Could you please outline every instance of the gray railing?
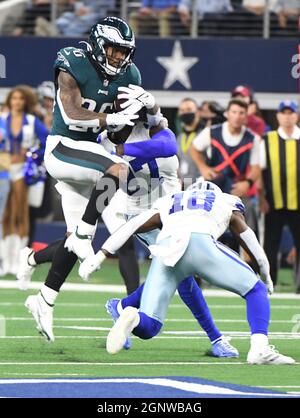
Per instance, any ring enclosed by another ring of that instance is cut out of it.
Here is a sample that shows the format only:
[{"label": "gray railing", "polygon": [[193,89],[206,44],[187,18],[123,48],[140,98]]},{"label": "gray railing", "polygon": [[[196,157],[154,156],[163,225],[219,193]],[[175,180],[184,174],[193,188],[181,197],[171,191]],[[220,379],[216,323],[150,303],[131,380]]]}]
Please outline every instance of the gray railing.
[{"label": "gray railing", "polygon": [[[242,7],[242,0],[232,0],[233,11],[225,14],[213,14],[200,16],[198,12],[198,0],[192,0],[191,5],[189,24],[183,24],[178,13],[173,13],[166,18],[162,18],[161,15],[143,17],[139,16],[139,11],[143,2],[135,0],[115,0],[110,3],[114,6],[110,12],[130,22],[134,22],[137,36],[158,37],[190,37],[194,38],[211,37],[236,37],[240,38],[259,37],[267,39],[271,37],[299,37],[298,26],[299,16],[295,15],[287,19],[287,23],[285,27],[280,26],[278,14],[270,11],[270,0],[265,0],[265,10],[260,13],[254,13]],[[36,15],[30,17],[26,10],[34,7],[34,0],[20,0],[5,0],[0,2],[2,14],[6,16],[5,20],[0,21],[0,35],[42,35],[35,29]],[[49,27],[43,36],[59,36],[60,33],[56,26],[56,19],[70,8],[69,0],[49,0],[49,10],[41,10],[41,16]],[[16,5],[16,1],[20,1],[24,10],[23,15],[15,14],[20,11],[20,4]],[[99,0],[99,8],[101,8],[101,0]]]}]

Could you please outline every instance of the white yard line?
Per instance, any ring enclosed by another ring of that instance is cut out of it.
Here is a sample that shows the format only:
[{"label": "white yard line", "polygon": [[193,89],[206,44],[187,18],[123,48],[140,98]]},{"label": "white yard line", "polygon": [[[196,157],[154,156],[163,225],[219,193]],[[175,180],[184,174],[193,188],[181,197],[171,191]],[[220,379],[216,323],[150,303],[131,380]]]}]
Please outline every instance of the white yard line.
[{"label": "white yard line", "polygon": [[[228,360],[229,361],[199,362],[175,362],[177,361],[169,362],[0,362],[0,366],[38,366],[92,366],[90,367],[99,366],[148,366],[161,366],[165,365],[186,366],[198,366],[231,365],[245,365],[251,367],[253,365],[248,365],[247,362],[238,361],[236,362]],[[300,363],[296,361],[295,365],[299,365]]]},{"label": "white yard line", "polygon": [[[203,333],[197,331],[192,335],[164,335],[156,336],[153,341],[160,339],[176,339],[180,340],[197,339],[204,339],[208,340],[207,336]],[[64,339],[106,339],[107,335],[93,334],[95,335],[73,335],[55,336],[55,340]],[[269,335],[270,340],[300,340],[300,334],[286,334],[282,333],[278,335]],[[32,339],[38,339],[42,340],[42,337],[38,335],[19,335],[15,336],[0,336],[0,340],[11,339],[21,340]],[[240,331],[239,335],[230,332],[224,331],[223,335],[230,337],[235,340],[241,340],[245,339],[249,341],[250,335],[247,331],[243,335]],[[109,329],[104,328],[103,330],[95,329],[91,329],[91,331],[102,332],[100,331],[105,331],[106,334]],[[132,336],[134,337],[131,337],[138,340],[140,338]],[[189,334],[187,331],[185,334]],[[168,332],[163,333],[167,334]]]},{"label": "white yard line", "polygon": [[[58,302],[54,305],[57,307],[75,307],[82,308],[80,307],[95,308],[93,307],[99,308],[103,308],[102,303],[83,303],[77,302],[79,303],[71,302]],[[209,308],[214,309],[227,309],[231,310],[240,309],[246,310],[245,304],[241,302],[241,304],[233,305],[209,304]],[[296,309],[300,312],[300,305],[282,305],[272,304],[271,307],[272,310],[277,309],[285,310],[290,309]],[[24,307],[24,302],[0,302],[0,306],[20,306]],[[186,305],[183,303],[181,304],[173,304],[169,305],[169,308],[182,309],[187,309]],[[24,301],[26,298],[24,295]],[[1,279],[0,282],[1,284]]]},{"label": "white yard line", "polygon": [[157,366],[166,365],[175,365],[182,366],[187,365],[185,366],[194,365],[216,365],[214,364],[221,365],[246,365],[246,362],[237,362],[229,361],[227,362],[0,362],[0,366],[14,365],[27,366],[37,365],[38,366],[42,365],[53,366],[98,366],[152,366],[159,365]]},{"label": "white yard line", "polygon": [[[108,317],[57,317],[53,319],[56,322],[60,321],[65,322],[112,322],[112,318]],[[247,324],[248,322],[247,320],[233,319],[219,319],[214,317],[214,322],[225,323],[243,323]],[[171,318],[165,320],[165,322],[184,323],[194,323],[197,321],[194,319],[185,319]],[[34,321],[34,319],[29,317],[9,317],[5,316],[5,321]],[[271,324],[277,323],[288,324],[292,324],[297,322],[293,320],[271,320]]]},{"label": "white yard line", "polygon": [[263,385],[265,386],[260,386],[258,387],[267,388],[290,388],[288,389],[293,388],[300,388],[300,385],[279,385],[281,386],[277,385]]},{"label": "white yard line", "polygon": [[[126,293],[125,286],[121,285],[108,285],[85,283],[64,283],[63,287],[62,289],[66,291],[91,292],[97,292],[122,293]],[[205,296],[220,297],[228,297],[239,298],[239,296],[227,291],[220,289],[204,289],[203,293]],[[270,297],[273,299],[281,299],[300,300],[300,295],[289,293],[276,293]],[[11,280],[0,280],[0,288],[5,289],[18,289],[17,281]],[[41,282],[32,282],[28,284],[30,290],[39,290],[43,283]]]}]

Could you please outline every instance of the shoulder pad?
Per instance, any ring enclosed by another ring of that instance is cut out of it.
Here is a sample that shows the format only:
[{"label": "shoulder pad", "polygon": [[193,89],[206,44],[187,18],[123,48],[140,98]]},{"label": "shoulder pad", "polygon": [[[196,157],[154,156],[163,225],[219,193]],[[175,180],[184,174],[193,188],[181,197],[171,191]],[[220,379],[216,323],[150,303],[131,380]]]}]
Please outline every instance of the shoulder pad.
[{"label": "shoulder pad", "polygon": [[81,81],[80,79],[84,78],[85,72],[80,70],[81,65],[83,65],[87,58],[86,59],[85,51],[81,49],[73,47],[67,47],[58,51],[56,61],[55,59],[54,68],[64,71],[69,72],[76,80]]},{"label": "shoulder pad", "polygon": [[227,203],[232,206],[232,210],[235,210],[240,212],[243,214],[245,214],[245,207],[242,201],[239,197],[230,194],[224,193],[223,194],[223,195]]},{"label": "shoulder pad", "polygon": [[126,76],[128,77],[128,84],[132,84],[139,85],[139,87],[142,83],[141,76],[139,69],[138,69],[135,64],[131,64],[128,68],[126,72]]}]

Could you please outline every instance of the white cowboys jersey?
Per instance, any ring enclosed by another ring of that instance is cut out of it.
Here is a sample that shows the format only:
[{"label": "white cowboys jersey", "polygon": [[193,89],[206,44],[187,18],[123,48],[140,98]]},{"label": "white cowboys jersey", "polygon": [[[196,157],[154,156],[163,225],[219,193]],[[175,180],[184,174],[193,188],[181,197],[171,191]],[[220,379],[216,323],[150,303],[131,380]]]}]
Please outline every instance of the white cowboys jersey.
[{"label": "white cowboys jersey", "polygon": [[[181,190],[181,185],[177,173],[179,162],[177,156],[162,158],[157,158],[143,164],[139,164],[140,158],[125,156],[123,158],[132,166],[136,180],[132,177],[129,188],[133,190],[139,185],[139,190],[131,196],[129,196],[121,190],[118,190],[109,205],[111,209],[114,207],[121,213],[128,215],[135,215],[151,207],[157,199],[168,194]],[[126,143],[140,142],[150,139],[149,130],[145,128],[143,123],[138,123],[134,128]],[[103,143],[106,149],[108,147]]]},{"label": "white cowboys jersey", "polygon": [[188,190],[184,192],[179,192],[172,195],[166,196],[158,200],[153,207],[159,210],[160,216],[163,224],[163,228],[158,237],[158,241],[173,235],[175,230],[177,237],[181,234],[196,232],[210,235],[217,239],[226,231],[229,225],[230,219],[233,211],[239,211],[244,213],[244,206],[240,198],[219,191],[207,190]]}]

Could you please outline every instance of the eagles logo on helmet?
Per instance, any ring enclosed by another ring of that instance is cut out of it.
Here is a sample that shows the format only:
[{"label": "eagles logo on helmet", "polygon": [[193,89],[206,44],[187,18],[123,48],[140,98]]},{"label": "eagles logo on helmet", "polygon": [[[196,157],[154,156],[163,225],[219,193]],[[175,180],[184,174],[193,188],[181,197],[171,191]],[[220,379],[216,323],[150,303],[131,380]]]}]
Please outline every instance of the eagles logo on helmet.
[{"label": "eagles logo on helmet", "polygon": [[[101,72],[110,79],[112,79],[119,75],[124,74],[129,65],[131,65],[135,49],[135,38],[132,30],[129,26],[123,19],[115,17],[107,17],[100,20],[92,27],[88,41],[91,50],[90,51],[100,68]],[[108,62],[110,58],[107,54],[107,48],[110,46],[125,53],[125,58],[121,60],[117,66],[112,65]]]}]

